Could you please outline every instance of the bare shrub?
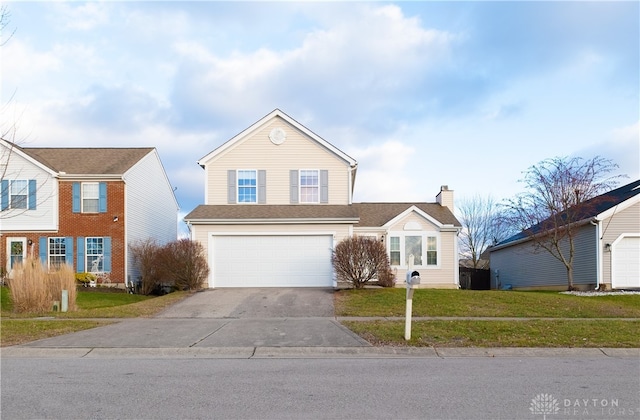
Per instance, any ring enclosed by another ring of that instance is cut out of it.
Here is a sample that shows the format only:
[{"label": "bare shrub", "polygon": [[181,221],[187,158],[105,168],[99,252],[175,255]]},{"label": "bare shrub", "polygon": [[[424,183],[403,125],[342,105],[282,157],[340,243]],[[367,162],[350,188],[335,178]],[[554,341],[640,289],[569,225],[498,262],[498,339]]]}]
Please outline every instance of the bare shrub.
[{"label": "bare shrub", "polygon": [[352,236],[341,241],[336,247],[332,256],[332,262],[337,275],[338,279],[352,284],[356,288],[362,288],[368,282],[378,276],[382,276],[387,283],[390,270],[390,266],[389,259],[383,244],[374,238],[362,236]]},{"label": "bare shrub", "polygon": [[76,296],[75,277],[72,268],[66,264],[48,272],[38,259],[28,258],[22,264],[15,265],[8,283],[15,312],[43,313],[50,312],[53,306],[53,301],[62,301],[62,290],[68,290],[68,311],[76,310]]},{"label": "bare shrub", "polygon": [[378,285],[384,287],[394,287],[396,283],[396,277],[394,272],[389,266],[378,272],[377,277],[378,281]]},{"label": "bare shrub", "polygon": [[161,247],[152,239],[148,239],[143,241],[138,241],[130,246],[130,250],[135,264],[137,264],[139,270],[142,278],[141,288],[140,292],[145,295],[152,294],[160,288],[163,282],[162,263],[160,259],[160,251]]},{"label": "bare shrub", "polygon": [[198,242],[193,241],[189,239],[182,239],[171,242],[164,246],[160,252],[163,266],[163,272],[173,283],[178,290],[196,290],[202,288],[203,284],[206,280],[209,273],[209,267],[204,252],[203,246]]}]

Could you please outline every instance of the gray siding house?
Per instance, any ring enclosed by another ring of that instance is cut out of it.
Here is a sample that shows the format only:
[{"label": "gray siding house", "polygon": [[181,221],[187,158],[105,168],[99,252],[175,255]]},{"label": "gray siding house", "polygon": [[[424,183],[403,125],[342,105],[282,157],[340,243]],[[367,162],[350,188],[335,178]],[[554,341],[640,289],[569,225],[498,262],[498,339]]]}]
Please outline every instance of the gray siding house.
[{"label": "gray siding house", "polygon": [[[640,289],[640,179],[630,183],[587,201],[585,207],[586,211],[577,223],[579,227],[575,239],[574,286],[583,290],[590,290],[598,288],[611,289]],[[563,264],[546,251],[537,250],[530,238],[524,233],[520,233],[490,248],[491,287],[495,289],[509,288],[524,290],[546,289],[551,290],[565,290],[567,286],[566,270]]]}]

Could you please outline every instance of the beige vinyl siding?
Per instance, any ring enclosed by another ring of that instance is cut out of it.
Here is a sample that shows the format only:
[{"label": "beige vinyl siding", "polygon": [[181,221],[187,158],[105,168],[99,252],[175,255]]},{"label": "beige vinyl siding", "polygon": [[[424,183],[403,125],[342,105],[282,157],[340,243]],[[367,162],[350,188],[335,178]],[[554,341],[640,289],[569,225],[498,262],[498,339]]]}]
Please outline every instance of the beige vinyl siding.
[{"label": "beige vinyl siding", "polygon": [[[329,183],[329,204],[349,204],[349,164],[333,153],[312,140],[280,118],[275,118],[240,141],[228,150],[222,152],[206,163],[207,191],[207,204],[227,204],[227,171],[241,169],[266,170],[266,186],[267,204],[277,205],[282,204],[290,204],[289,175],[291,169],[328,169]],[[276,127],[283,128],[287,134],[285,142],[279,145],[273,144],[269,138],[270,131]]]},{"label": "beige vinyl siding", "polygon": [[297,235],[307,233],[325,233],[334,235],[334,244],[349,236],[350,232],[350,225],[344,224],[304,224],[292,226],[293,225],[231,225],[192,225],[192,239],[198,241],[204,246],[206,255],[209,255],[208,245],[210,234],[223,233],[266,235],[271,234],[284,234]]},{"label": "beige vinyl siding", "polygon": [[[601,225],[603,231],[601,234],[603,238],[601,244],[602,248],[607,244],[612,244],[624,234],[635,233],[640,233],[640,203],[636,203],[618,213],[614,213],[612,217],[602,221]],[[604,251],[602,261],[602,282],[610,286],[611,284],[611,252]]]},{"label": "beige vinyl siding", "polygon": [[[436,236],[438,241],[438,266],[429,266],[425,265],[414,268],[420,273],[421,279],[421,283],[417,288],[458,288],[458,283],[457,250],[456,241],[457,237],[455,232],[441,232],[439,227],[416,212],[412,212],[390,225],[385,240],[388,253],[389,251],[389,236],[409,236],[413,235],[428,236]],[[397,284],[404,284],[406,276],[407,268],[404,264],[397,267],[392,267],[396,273]],[[364,235],[366,231],[358,229],[358,234]],[[419,229],[404,230],[405,226]],[[423,243],[423,247],[426,247],[426,243]]]}]

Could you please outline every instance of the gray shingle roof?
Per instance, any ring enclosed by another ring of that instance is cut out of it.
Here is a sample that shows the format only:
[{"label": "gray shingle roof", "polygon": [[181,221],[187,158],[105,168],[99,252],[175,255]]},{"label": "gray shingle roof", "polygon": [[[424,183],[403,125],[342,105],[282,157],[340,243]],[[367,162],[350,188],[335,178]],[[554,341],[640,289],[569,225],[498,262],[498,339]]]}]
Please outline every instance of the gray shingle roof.
[{"label": "gray shingle roof", "polygon": [[349,221],[360,227],[380,227],[412,206],[416,206],[443,224],[450,224],[456,226],[461,226],[449,209],[436,203],[356,203],[352,205],[200,205],[186,216],[185,220],[192,222],[199,221],[212,223],[233,220],[244,222],[251,220],[261,221],[268,220],[285,220],[307,219],[332,221],[337,220]]},{"label": "gray shingle roof", "polygon": [[153,148],[28,148],[19,148],[25,153],[56,172],[64,172],[67,174],[77,174],[116,175],[123,174],[150,152],[154,150]]},{"label": "gray shingle roof", "polygon": [[382,226],[406,210],[413,206],[418,208],[438,221],[443,224],[449,224],[458,227],[462,225],[448,208],[437,203],[382,203],[354,203],[361,221],[354,226],[361,227],[375,227]]},{"label": "gray shingle roof", "polygon": [[344,219],[353,221],[357,219],[357,214],[354,206],[344,205],[199,205],[185,217],[185,220],[252,220],[275,219]]}]

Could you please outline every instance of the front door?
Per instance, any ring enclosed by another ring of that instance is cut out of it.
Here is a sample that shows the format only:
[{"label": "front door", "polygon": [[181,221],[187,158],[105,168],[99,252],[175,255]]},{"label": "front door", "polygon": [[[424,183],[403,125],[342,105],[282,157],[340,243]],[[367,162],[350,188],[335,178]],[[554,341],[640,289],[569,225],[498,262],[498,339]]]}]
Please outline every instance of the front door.
[{"label": "front door", "polygon": [[7,270],[9,274],[17,264],[21,264],[26,257],[27,247],[27,238],[7,238]]}]

